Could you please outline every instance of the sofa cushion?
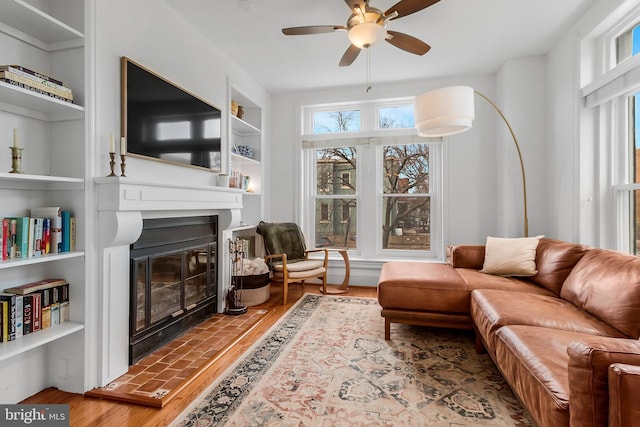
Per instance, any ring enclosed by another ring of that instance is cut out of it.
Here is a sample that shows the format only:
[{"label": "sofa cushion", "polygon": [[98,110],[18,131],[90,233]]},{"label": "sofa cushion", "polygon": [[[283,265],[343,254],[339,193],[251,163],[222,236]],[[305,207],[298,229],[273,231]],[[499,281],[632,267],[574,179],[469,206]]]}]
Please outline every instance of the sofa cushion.
[{"label": "sofa cushion", "polygon": [[464,268],[481,270],[483,266],[485,255],[485,245],[454,245],[447,248],[448,253],[447,254],[448,262],[455,268]]},{"label": "sofa cushion", "polygon": [[525,278],[496,276],[484,273],[474,269],[456,269],[467,284],[470,293],[473,289],[498,289],[516,291],[530,292],[545,295],[554,295],[548,289],[541,287]]},{"label": "sofa cushion", "polygon": [[538,244],[536,252],[536,262],[537,274],[531,277],[530,280],[550,290],[556,295],[560,295],[561,288],[565,280],[575,265],[582,257],[586,252],[586,247],[582,245],[546,238],[542,238]]},{"label": "sofa cushion", "polygon": [[538,426],[569,426],[569,402],[570,392],[567,369],[568,360],[567,347],[576,337],[581,337],[578,333],[531,326],[514,325],[500,328],[497,332],[496,349],[496,360],[504,377]]},{"label": "sofa cushion", "polygon": [[414,310],[458,314],[470,314],[470,294],[473,289],[487,287],[494,289],[508,289],[514,291],[534,292],[551,295],[550,291],[524,280],[488,275],[475,270],[455,269],[447,264],[442,264],[422,262],[407,262],[396,261],[383,264],[378,283],[378,301],[384,309]]},{"label": "sofa cushion", "polygon": [[469,313],[469,291],[465,282],[460,276],[457,271],[446,264],[441,264],[422,262],[404,262],[396,261],[383,264],[378,283],[378,300],[383,309],[394,309],[428,311],[455,313]]},{"label": "sofa cushion", "polygon": [[558,297],[523,292],[516,294],[510,291],[483,289],[473,290],[471,297],[471,315],[475,325],[490,353],[495,354],[496,331],[504,325],[523,325],[534,326],[578,332],[587,334],[619,337],[623,338],[624,334],[596,318],[581,310],[569,302]]},{"label": "sofa cushion", "polygon": [[516,238],[505,238],[487,237],[485,252],[485,257],[482,272],[489,274],[505,276],[532,276],[537,273],[535,260],[536,256],[536,249],[539,241],[539,237]]},{"label": "sofa cushion", "polygon": [[603,249],[590,249],[577,263],[565,281],[561,291],[561,297],[619,330],[630,337],[636,338],[640,337],[640,258],[633,256]]}]

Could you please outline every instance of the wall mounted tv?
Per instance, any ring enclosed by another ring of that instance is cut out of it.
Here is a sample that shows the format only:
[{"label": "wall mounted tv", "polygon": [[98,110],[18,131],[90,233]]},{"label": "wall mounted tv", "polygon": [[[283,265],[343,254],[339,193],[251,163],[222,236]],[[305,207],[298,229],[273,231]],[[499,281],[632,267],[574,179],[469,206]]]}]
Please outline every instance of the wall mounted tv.
[{"label": "wall mounted tv", "polygon": [[221,110],[128,58],[121,57],[121,132],[126,138],[128,155],[147,157],[175,164],[184,164],[219,171],[221,166]]}]

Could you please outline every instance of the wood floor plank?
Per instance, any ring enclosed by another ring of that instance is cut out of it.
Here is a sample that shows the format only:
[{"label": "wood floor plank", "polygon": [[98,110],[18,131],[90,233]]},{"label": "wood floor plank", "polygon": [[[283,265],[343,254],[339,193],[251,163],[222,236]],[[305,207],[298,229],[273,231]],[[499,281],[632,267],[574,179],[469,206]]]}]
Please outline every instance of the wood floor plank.
[{"label": "wood floor plank", "polygon": [[[117,402],[85,397],[81,394],[68,393],[51,388],[42,391],[20,403],[41,404],[68,404],[70,408],[70,426],[78,427],[120,426],[118,427],[166,426],[187,407],[212,383],[231,366],[234,362],[269,330],[305,292],[319,294],[318,286],[306,285],[303,290],[298,286],[291,286],[289,292],[289,302],[282,306],[282,288],[272,285],[270,299],[263,304],[254,307],[274,311],[271,316],[252,330],[241,340],[210,366],[164,407],[158,409],[134,404]],[[376,298],[377,288],[371,287],[351,286],[345,295],[350,296]]]}]

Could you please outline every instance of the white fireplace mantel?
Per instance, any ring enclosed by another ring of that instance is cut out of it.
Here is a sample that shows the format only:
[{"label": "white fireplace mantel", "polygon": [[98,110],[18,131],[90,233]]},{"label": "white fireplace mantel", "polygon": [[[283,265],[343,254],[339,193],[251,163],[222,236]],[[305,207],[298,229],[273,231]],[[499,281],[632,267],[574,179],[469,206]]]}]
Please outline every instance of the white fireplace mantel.
[{"label": "white fireplace mantel", "polygon": [[211,186],[191,186],[175,184],[132,181],[119,177],[95,178],[98,189],[98,211],[177,211],[229,209],[242,209],[242,190]]},{"label": "white fireplace mantel", "polygon": [[[242,190],[210,186],[194,186],[179,184],[134,181],[121,177],[102,177],[95,179],[98,211],[99,243],[99,276],[102,282],[100,289],[99,344],[101,357],[100,364],[100,381],[103,386],[128,371],[129,302],[129,262],[129,245],[138,239],[142,231],[143,218],[175,217],[203,215],[218,215],[219,241],[223,236],[222,231],[237,227],[240,223],[242,204]],[[223,272],[219,269],[218,280],[220,285]],[[218,292],[220,296],[224,291],[219,284]],[[223,300],[219,297],[219,309]],[[224,255],[220,254],[218,259],[222,260]],[[224,245],[219,246],[224,253]]]}]

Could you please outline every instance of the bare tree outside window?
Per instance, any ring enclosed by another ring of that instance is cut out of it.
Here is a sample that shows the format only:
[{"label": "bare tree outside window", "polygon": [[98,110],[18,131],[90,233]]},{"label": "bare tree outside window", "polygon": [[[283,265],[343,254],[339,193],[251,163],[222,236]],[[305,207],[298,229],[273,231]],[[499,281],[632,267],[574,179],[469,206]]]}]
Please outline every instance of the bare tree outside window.
[{"label": "bare tree outside window", "polygon": [[317,112],[313,114],[313,128],[315,134],[343,132],[355,132],[360,130],[360,110],[346,110],[344,111]]},{"label": "bare tree outside window", "polygon": [[[316,241],[316,246],[356,248],[356,185],[355,178],[357,159],[355,147],[338,147],[316,150],[316,169],[317,173],[315,229]],[[360,130],[360,110],[347,110],[347,111],[314,112],[314,133],[345,132]]]},{"label": "bare tree outside window", "polygon": [[425,144],[409,144],[405,145],[384,146],[383,151],[383,168],[382,229],[382,249],[414,249],[426,250],[430,248],[430,208],[429,185],[429,147]]},{"label": "bare tree outside window", "polygon": [[[429,192],[429,148],[427,144],[407,144],[376,147],[360,146],[361,150],[382,150],[382,164],[378,165],[378,173],[382,173],[382,229],[376,234],[384,249],[405,250],[429,250],[431,246],[430,231],[431,196]],[[357,147],[332,147],[315,149],[316,180],[315,197],[315,226],[316,246],[356,248],[357,217]],[[360,130],[360,110],[317,112],[313,113],[314,133],[345,132]],[[412,110],[407,106],[394,106],[379,109],[378,124],[379,128],[405,128],[413,125]],[[359,215],[371,215],[361,211]]]}]

